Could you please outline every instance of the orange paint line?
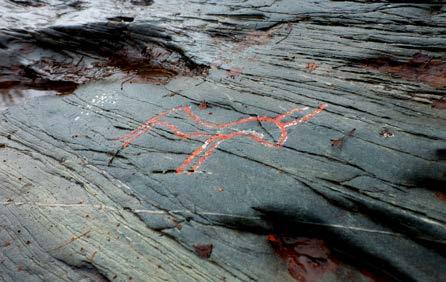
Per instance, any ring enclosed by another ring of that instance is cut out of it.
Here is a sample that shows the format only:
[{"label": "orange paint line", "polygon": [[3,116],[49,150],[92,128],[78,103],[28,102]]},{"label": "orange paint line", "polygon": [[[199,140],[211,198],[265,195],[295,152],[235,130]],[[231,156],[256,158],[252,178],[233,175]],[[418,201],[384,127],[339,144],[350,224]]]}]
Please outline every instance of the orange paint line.
[{"label": "orange paint line", "polygon": [[[313,118],[323,111],[328,106],[322,103],[316,110],[300,118],[287,122],[282,122],[283,119],[295,113],[307,110],[309,108],[295,108],[288,111],[275,117],[264,116],[250,117],[226,123],[220,124],[204,120],[200,117],[193,113],[190,106],[179,106],[167,111],[165,111],[149,119],[134,130],[116,139],[122,142],[122,148],[126,148],[141,136],[149,131],[156,126],[164,127],[168,129],[176,136],[184,139],[190,139],[200,137],[208,137],[201,146],[192,152],[176,170],[177,173],[182,173],[190,165],[193,172],[197,171],[202,164],[210,157],[223,141],[239,137],[245,137],[265,146],[272,148],[277,148],[283,146],[287,139],[288,135],[286,128],[306,122]],[[174,125],[168,122],[160,121],[160,118],[165,117],[172,113],[185,112],[186,116],[196,123],[212,129],[220,129],[231,128],[232,126],[254,122],[270,123],[276,125],[280,130],[280,137],[276,143],[265,140],[262,134],[254,131],[243,130],[239,130],[226,134],[219,133],[213,134],[198,131],[187,133],[180,130]],[[197,157],[198,159],[193,165],[192,163]]]}]

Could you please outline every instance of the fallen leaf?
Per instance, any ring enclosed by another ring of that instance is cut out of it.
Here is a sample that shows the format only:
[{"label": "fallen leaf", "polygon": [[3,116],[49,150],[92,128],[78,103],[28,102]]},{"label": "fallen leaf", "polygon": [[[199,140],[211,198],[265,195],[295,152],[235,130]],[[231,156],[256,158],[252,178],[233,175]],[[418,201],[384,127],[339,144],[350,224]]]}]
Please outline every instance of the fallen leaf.
[{"label": "fallen leaf", "polygon": [[441,109],[446,109],[446,100],[436,100],[438,101],[434,101],[432,104],[432,108]]},{"label": "fallen leaf", "polygon": [[327,272],[335,272],[339,264],[336,260],[332,258],[331,253],[324,241],[319,239],[302,237],[298,238],[287,238],[287,240],[274,234],[269,234],[267,239],[278,256],[287,262],[288,270],[289,274],[297,281],[321,281]]},{"label": "fallen leaf", "polygon": [[347,138],[353,137],[354,133],[357,130],[354,128],[342,137],[337,139],[331,139],[331,145],[336,148],[341,149],[343,146]]},{"label": "fallen leaf", "polygon": [[195,245],[193,246],[196,254],[201,258],[205,258],[206,259],[210,258],[211,255],[213,250],[213,245],[211,244],[198,244],[200,245]]},{"label": "fallen leaf", "polygon": [[320,66],[316,63],[312,62],[313,63],[307,63],[306,67],[310,73],[317,69]]},{"label": "fallen leaf", "polygon": [[446,203],[446,193],[442,192],[436,192],[435,194],[438,199],[442,201],[445,201]]},{"label": "fallen leaf", "polygon": [[365,60],[364,65],[367,68],[399,77],[406,80],[426,83],[436,88],[442,88],[446,87],[446,61],[441,60],[422,53],[417,53],[409,61],[402,61],[387,57],[375,58]]},{"label": "fallen leaf", "polygon": [[394,133],[387,128],[383,128],[380,132],[380,135],[385,138],[394,137]]},{"label": "fallen leaf", "polygon": [[198,107],[200,110],[204,110],[208,108],[209,108],[209,106],[207,102],[206,101],[202,101],[198,106]]},{"label": "fallen leaf", "polygon": [[339,148],[341,148],[342,147],[344,142],[344,138],[341,138],[337,139],[332,139],[330,140],[331,142],[332,147]]}]

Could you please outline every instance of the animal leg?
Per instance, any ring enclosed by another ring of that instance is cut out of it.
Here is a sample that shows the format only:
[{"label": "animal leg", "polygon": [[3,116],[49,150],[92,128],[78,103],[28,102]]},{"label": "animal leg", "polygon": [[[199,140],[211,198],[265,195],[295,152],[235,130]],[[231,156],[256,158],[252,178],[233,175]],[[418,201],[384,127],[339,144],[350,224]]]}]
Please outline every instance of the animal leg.
[{"label": "animal leg", "polygon": [[208,150],[204,152],[203,156],[200,157],[197,162],[193,165],[192,170],[194,171],[198,170],[199,167],[205,162],[207,158],[209,158],[218,147],[223,140],[222,140],[214,143]]},{"label": "animal leg", "polygon": [[178,174],[183,172],[186,167],[192,162],[194,158],[198,156],[201,152],[205,150],[207,147],[212,141],[210,141],[211,137],[210,139],[206,140],[204,144],[191,153],[187,159],[176,169],[176,173]]}]

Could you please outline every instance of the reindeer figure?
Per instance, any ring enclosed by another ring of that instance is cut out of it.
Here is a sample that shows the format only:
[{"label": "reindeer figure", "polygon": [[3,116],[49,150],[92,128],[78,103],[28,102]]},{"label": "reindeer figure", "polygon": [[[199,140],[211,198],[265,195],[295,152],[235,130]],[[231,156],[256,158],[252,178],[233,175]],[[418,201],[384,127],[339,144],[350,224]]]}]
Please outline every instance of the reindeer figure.
[{"label": "reindeer figure", "polygon": [[[223,141],[239,137],[243,137],[248,138],[267,147],[276,148],[283,146],[287,139],[287,128],[293,126],[306,122],[313,118],[326,108],[327,104],[321,104],[318,108],[304,116],[287,122],[282,121],[294,113],[305,111],[309,109],[307,107],[301,108],[295,108],[288,111],[275,117],[263,116],[249,117],[227,123],[220,124],[204,120],[192,112],[191,106],[179,106],[159,114],[149,119],[134,130],[116,139],[122,142],[122,148],[126,148],[142,135],[146,133],[156,126],[166,128],[180,138],[189,139],[202,137],[206,138],[202,146],[193,151],[176,170],[177,174],[182,173],[190,164],[192,172],[195,172],[213,153]],[[181,131],[174,125],[160,119],[176,112],[184,112],[189,119],[198,124],[211,129],[222,130],[237,125],[255,122],[257,124],[261,122],[275,124],[280,130],[280,137],[276,143],[264,139],[263,134],[250,130],[235,130],[229,133],[222,133],[219,131],[215,134],[197,131],[188,133]],[[192,164],[193,160],[198,158],[196,162]]]}]

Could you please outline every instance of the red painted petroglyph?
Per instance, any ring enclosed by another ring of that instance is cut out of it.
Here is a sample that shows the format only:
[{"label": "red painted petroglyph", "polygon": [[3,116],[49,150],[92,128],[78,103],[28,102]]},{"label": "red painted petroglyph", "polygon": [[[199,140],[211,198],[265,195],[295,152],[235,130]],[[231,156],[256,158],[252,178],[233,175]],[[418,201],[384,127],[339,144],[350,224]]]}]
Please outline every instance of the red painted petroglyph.
[{"label": "red painted petroglyph", "polygon": [[[327,104],[321,104],[318,108],[304,116],[287,122],[282,121],[287,117],[295,113],[307,110],[309,108],[295,108],[288,111],[275,117],[263,116],[249,117],[227,123],[215,123],[204,120],[192,112],[191,106],[179,106],[159,114],[149,119],[134,130],[116,139],[122,142],[122,148],[126,148],[142,135],[148,132],[156,126],[169,129],[172,133],[181,138],[186,139],[198,138],[202,137],[206,138],[202,146],[193,151],[176,170],[176,173],[181,173],[185,171],[188,166],[192,172],[197,171],[200,166],[209,158],[223,141],[232,139],[238,137],[245,137],[270,148],[278,148],[283,146],[288,137],[287,128],[306,122],[313,118],[326,108]],[[188,133],[181,131],[174,125],[169,122],[163,121],[160,119],[179,112],[185,113],[187,117],[197,124],[212,129],[221,130],[242,124],[251,123],[270,123],[276,125],[280,130],[280,135],[277,142],[272,142],[264,139],[263,134],[249,130],[235,130],[229,133],[224,133],[218,132],[214,134],[208,133],[203,131],[189,132]],[[196,159],[195,163],[192,162]]]}]

